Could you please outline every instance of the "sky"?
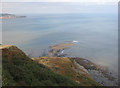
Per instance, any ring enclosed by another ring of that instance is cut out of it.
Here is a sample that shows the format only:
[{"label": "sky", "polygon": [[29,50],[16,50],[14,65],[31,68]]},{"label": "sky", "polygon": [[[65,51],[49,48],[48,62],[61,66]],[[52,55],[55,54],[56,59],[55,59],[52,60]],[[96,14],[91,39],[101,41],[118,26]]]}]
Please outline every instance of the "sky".
[{"label": "sky", "polygon": [[115,2],[118,2],[120,0],[0,0],[3,2],[93,2],[100,3],[104,3],[113,2],[111,3]]},{"label": "sky", "polygon": [[[83,2],[85,3],[81,2],[4,2],[4,3],[0,3],[1,4],[2,4],[2,9],[0,13],[5,13],[20,14],[42,14],[46,13],[44,14],[53,13],[108,13],[108,14],[112,13],[116,13],[117,11],[117,3],[110,3],[112,2],[98,4],[97,2]],[[88,0],[84,0],[86,1]]]}]

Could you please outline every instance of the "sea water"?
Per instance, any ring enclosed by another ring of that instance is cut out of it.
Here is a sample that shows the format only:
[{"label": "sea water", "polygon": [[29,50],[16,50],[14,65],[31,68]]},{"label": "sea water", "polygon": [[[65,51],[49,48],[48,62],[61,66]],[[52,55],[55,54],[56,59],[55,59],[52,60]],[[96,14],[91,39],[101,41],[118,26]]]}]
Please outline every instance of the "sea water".
[{"label": "sea water", "polygon": [[71,49],[64,50],[64,53],[68,54],[68,56],[72,56],[85,58],[94,62],[101,65],[108,66],[117,72],[118,62],[118,38],[117,19],[117,15],[113,14],[33,14],[24,14],[28,17],[24,18],[8,19],[3,19],[2,22],[3,43],[4,44],[9,44],[18,46],[21,49],[28,55],[31,57],[38,57],[44,55],[49,48],[50,45],[52,45],[66,42],[67,41],[73,41],[76,45],[70,48]]}]

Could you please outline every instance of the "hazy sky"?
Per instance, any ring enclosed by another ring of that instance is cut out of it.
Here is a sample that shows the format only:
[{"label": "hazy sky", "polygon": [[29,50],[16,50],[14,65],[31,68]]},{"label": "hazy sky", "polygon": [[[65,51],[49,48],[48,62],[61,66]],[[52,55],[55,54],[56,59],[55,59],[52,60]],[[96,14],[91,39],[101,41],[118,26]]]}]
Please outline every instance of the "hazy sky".
[{"label": "hazy sky", "polygon": [[100,3],[113,2],[111,3],[115,2],[118,2],[120,0],[0,0],[3,2],[93,2]]},{"label": "hazy sky", "polygon": [[[83,2],[85,3],[81,2],[17,2],[19,3],[11,2],[4,2],[6,3],[1,3],[2,5],[2,12],[5,13],[23,14],[34,14],[39,13],[37,14],[42,13],[109,13],[107,14],[112,13],[116,13],[117,11],[117,3],[110,3],[112,2],[104,3],[105,4],[101,3],[101,4],[97,2]],[[86,1],[88,0],[84,0]]]}]

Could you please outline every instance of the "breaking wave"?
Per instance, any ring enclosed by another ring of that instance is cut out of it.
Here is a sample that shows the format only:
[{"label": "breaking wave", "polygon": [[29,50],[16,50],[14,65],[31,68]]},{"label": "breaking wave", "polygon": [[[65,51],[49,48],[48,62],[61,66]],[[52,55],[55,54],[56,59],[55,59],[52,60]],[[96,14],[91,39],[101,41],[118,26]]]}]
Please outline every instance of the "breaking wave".
[{"label": "breaking wave", "polygon": [[79,41],[73,40],[72,43],[79,43]]}]

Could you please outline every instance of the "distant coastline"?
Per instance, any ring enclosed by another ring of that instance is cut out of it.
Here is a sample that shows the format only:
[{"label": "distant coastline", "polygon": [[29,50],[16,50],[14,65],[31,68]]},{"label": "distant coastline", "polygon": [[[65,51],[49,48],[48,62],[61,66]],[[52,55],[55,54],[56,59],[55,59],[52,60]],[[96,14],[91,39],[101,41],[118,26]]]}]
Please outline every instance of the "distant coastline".
[{"label": "distant coastline", "polygon": [[18,18],[25,18],[27,16],[18,16],[13,14],[3,13],[4,14],[0,14],[0,19],[5,19]]}]

